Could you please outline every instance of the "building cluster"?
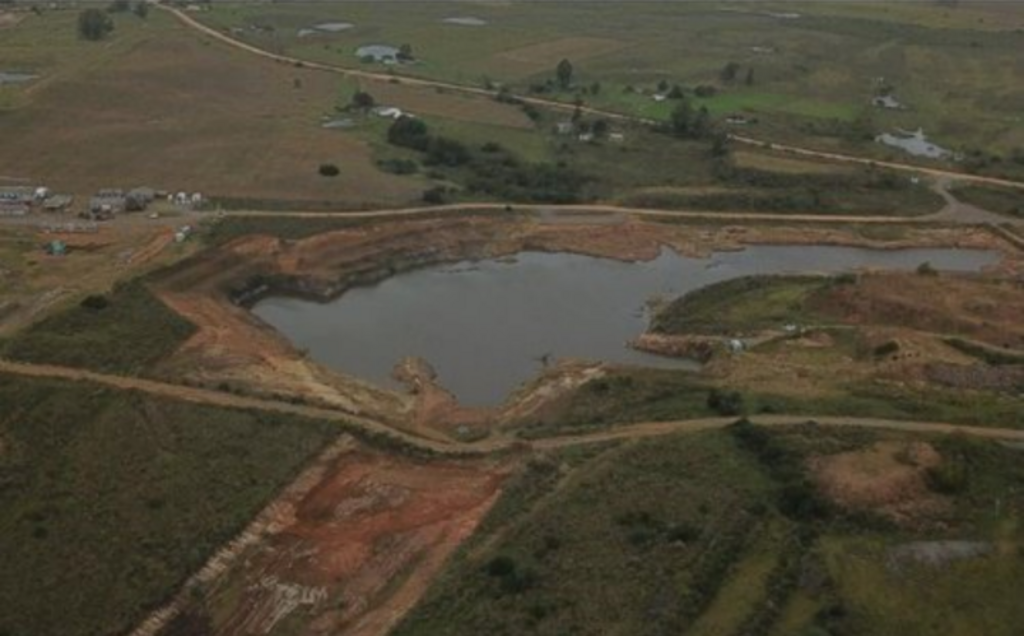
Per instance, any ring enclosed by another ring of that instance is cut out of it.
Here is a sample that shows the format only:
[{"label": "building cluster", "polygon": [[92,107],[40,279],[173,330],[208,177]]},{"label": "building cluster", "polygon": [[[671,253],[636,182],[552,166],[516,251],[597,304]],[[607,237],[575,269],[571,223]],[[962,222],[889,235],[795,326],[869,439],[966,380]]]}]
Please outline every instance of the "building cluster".
[{"label": "building cluster", "polygon": [[174,192],[162,191],[147,187],[138,187],[127,190],[116,188],[99,189],[83,206],[73,209],[74,199],[73,195],[53,193],[46,187],[17,186],[15,187],[0,187],[0,217],[22,217],[34,212],[63,213],[68,212],[77,213],[78,217],[92,221],[108,220],[122,213],[144,212],[154,202],[166,199],[167,203],[183,209],[197,209],[205,203],[202,193]]},{"label": "building cluster", "polygon": [[72,203],[74,198],[70,195],[52,193],[47,187],[37,186],[0,187],[0,217],[17,217],[26,216],[34,210],[40,210],[48,212],[64,212]]}]

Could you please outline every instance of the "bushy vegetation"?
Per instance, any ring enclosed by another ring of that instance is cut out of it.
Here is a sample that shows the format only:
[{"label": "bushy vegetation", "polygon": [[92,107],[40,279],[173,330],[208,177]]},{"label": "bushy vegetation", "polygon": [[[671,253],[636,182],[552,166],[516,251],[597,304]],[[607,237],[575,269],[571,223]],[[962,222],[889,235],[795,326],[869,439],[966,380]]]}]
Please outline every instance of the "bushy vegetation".
[{"label": "bushy vegetation", "polygon": [[247,525],[252,518],[322,445],[337,433],[335,426],[286,415],[223,409],[107,389],[88,384],[24,379],[0,374],[0,556],[5,575],[0,578],[0,633],[12,635],[62,636],[123,634],[166,599],[215,551]]},{"label": "bushy vegetation", "polygon": [[79,14],[78,23],[78,31],[81,38],[91,41],[98,41],[103,39],[114,31],[114,22],[107,12],[97,8],[86,8]]},{"label": "bushy vegetation", "polygon": [[[646,634],[784,634],[854,636],[893,633],[895,624],[914,634],[973,633],[963,628],[984,623],[987,633],[1011,634],[1022,611],[1011,588],[999,589],[1024,569],[1019,559],[979,559],[961,566],[894,565],[890,550],[916,540],[996,537],[1017,545],[1024,536],[1015,518],[1024,493],[1024,468],[1015,451],[992,442],[950,437],[933,442],[939,453],[962,475],[938,530],[924,526],[897,527],[877,514],[850,510],[824,498],[807,469],[811,457],[867,450],[880,440],[880,433],[859,429],[824,429],[811,424],[770,430],[741,421],[725,431],[673,436],[616,447],[602,453],[566,461],[558,455],[532,462],[513,482],[509,490],[433,588],[395,632],[398,636],[481,634],[641,633]],[[954,602],[964,594],[992,601],[968,606]],[[965,576],[976,588],[961,590]]]},{"label": "bushy vegetation", "polygon": [[560,407],[548,416],[521,423],[518,427],[518,435],[525,438],[536,438],[602,428],[631,421],[652,421],[706,417],[719,415],[718,402],[710,398],[719,391],[693,373],[647,369],[621,370],[610,376],[592,380],[570,395]]},{"label": "bushy vegetation", "polygon": [[953,193],[959,200],[979,207],[991,212],[1024,219],[1024,194],[1018,191],[988,186],[966,185],[957,188]]},{"label": "bushy vegetation", "polygon": [[977,342],[956,337],[943,339],[945,343],[966,354],[975,357],[987,364],[996,366],[1024,364],[1024,352],[997,349],[989,345],[984,345]]},{"label": "bushy vegetation", "polygon": [[589,179],[566,165],[523,161],[512,152],[493,142],[483,144],[479,149],[472,148],[457,140],[431,133],[426,123],[421,120],[409,117],[402,117],[394,122],[388,130],[387,139],[393,145],[418,151],[423,154],[423,164],[464,185],[465,191],[471,195],[481,195],[514,202],[572,203],[581,200],[583,188]]},{"label": "bushy vegetation", "polygon": [[194,332],[195,327],[156,298],[141,278],[118,285],[107,295],[89,297],[19,332],[2,350],[3,355],[18,360],[86,368],[98,371],[123,374],[139,374],[170,354]]},{"label": "bushy vegetation", "polygon": [[749,333],[770,328],[778,329],[786,324],[793,323],[805,325],[816,321],[817,317],[807,306],[807,298],[832,284],[843,284],[844,279],[809,276],[750,276],[730,280],[697,289],[673,301],[658,312],[652,323],[652,331],[669,334],[699,334],[722,335],[738,333]]},{"label": "bushy vegetation", "polygon": [[[717,433],[651,441],[605,453],[566,476],[553,469],[558,486],[529,501],[521,501],[526,510],[506,524],[485,526],[475,543],[484,549],[466,548],[426,599],[394,633],[403,636],[414,634],[507,634],[622,633],[679,634],[689,628],[711,601],[763,522],[766,511],[757,504],[768,488],[754,462],[736,453],[728,437]],[[487,539],[498,536],[497,545]]]}]

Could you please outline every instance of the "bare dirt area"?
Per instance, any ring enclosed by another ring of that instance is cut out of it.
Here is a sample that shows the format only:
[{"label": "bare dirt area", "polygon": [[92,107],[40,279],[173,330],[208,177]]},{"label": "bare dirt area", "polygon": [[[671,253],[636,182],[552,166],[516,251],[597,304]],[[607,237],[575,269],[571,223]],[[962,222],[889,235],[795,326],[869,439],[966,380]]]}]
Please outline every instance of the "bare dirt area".
[{"label": "bare dirt area", "polygon": [[[382,173],[374,166],[370,145],[344,133],[324,134],[319,120],[336,102],[339,78],[283,64],[253,62],[245,52],[210,46],[164,15],[151,16],[148,33],[130,53],[37,88],[27,103],[0,119],[0,165],[18,166],[18,172],[57,189],[87,195],[100,188],[141,186],[263,200],[328,200],[355,207],[404,203],[419,196],[423,188],[416,180]],[[324,178],[317,173],[319,164],[330,162],[341,168],[338,177]]]},{"label": "bare dirt area", "polygon": [[939,519],[948,511],[951,504],[947,498],[932,492],[927,486],[927,471],[940,465],[943,460],[934,447],[924,442],[880,442],[867,449],[813,458],[810,464],[810,470],[817,484],[827,497],[842,507],[856,511],[869,511],[879,513],[902,525],[912,526]]},{"label": "bare dirt area", "polygon": [[[949,246],[1005,248],[1002,242],[983,230],[912,229],[887,243],[838,227],[796,227],[709,225],[673,225],[630,218],[611,225],[601,220],[566,224],[525,217],[480,215],[431,219],[380,220],[295,241],[266,236],[246,236],[198,255],[161,276],[153,288],[166,303],[198,326],[196,334],[157,371],[162,376],[215,388],[225,388],[263,397],[287,399],[373,417],[420,436],[481,435],[508,420],[543,408],[544,401],[565,393],[600,371],[561,366],[545,374],[498,409],[466,409],[432,379],[432,374],[413,364],[403,376],[411,390],[406,393],[385,390],[317,364],[245,309],[249,302],[270,293],[298,295],[328,301],[353,286],[370,284],[399,272],[458,260],[507,256],[523,250],[560,251],[627,260],[652,260],[665,247],[690,255],[706,255],[713,250],[738,249],[756,243],[892,246]],[[752,353],[738,365],[725,361],[708,370],[711,376],[725,374],[741,385],[786,380],[779,390],[786,395],[797,389],[822,396],[835,388],[820,372],[823,362],[834,372],[839,364],[850,373],[844,378],[867,377],[877,371],[873,364],[863,364],[824,342],[800,348],[801,357],[775,351],[762,365]],[[985,316],[1001,315],[1009,326],[1010,313],[993,307]],[[936,294],[936,290],[921,290],[921,298]],[[1004,261],[1016,267],[1017,260],[1009,254]],[[780,367],[791,368],[792,373],[778,374]]]},{"label": "bare dirt area", "polygon": [[0,12],[0,29],[9,28],[18,24],[23,16],[9,12]]},{"label": "bare dirt area", "polygon": [[306,480],[303,488],[292,488],[269,508],[260,539],[240,553],[222,574],[208,583],[200,601],[192,603],[161,633],[165,636],[280,634],[344,634],[348,636],[383,636],[419,598],[455,548],[470,535],[499,495],[502,484],[512,464],[493,460],[467,462],[414,460],[351,447],[322,461],[313,481]]},{"label": "bare dirt area", "polygon": [[[7,334],[41,318],[70,299],[78,298],[87,293],[102,293],[108,291],[114,283],[146,270],[171,263],[192,253],[197,246],[193,243],[174,243],[174,222],[146,223],[139,222],[107,223],[98,225],[74,224],[81,228],[89,227],[89,231],[49,231],[46,227],[63,228],[67,219],[46,219],[47,223],[31,224],[0,224],[0,335]],[[57,256],[46,253],[45,246],[56,241],[66,245],[66,255]]]}]

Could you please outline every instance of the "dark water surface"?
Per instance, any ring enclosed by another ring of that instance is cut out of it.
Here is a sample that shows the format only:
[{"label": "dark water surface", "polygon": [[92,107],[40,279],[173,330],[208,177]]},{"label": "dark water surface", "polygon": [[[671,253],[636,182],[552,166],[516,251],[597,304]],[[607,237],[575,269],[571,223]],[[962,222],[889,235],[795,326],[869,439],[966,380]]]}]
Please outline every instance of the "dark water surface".
[{"label": "dark water surface", "polygon": [[939,270],[974,271],[998,261],[998,253],[979,250],[933,249],[877,250],[828,246],[754,246],[740,252],[722,252],[705,259],[683,257],[667,249],[654,261],[633,263],[561,253],[522,252],[513,260],[491,260],[439,266],[397,275],[373,286],[353,289],[328,304],[288,298],[268,298],[258,303],[252,311],[325,365],[379,384],[392,386],[391,369],[403,356],[420,356],[435,366],[441,383],[468,405],[497,405],[521,383],[540,371],[542,357],[571,357],[656,367],[692,367],[695,363],[637,352],[624,345],[644,331],[648,323],[647,302],[658,295],[674,297],[709,284],[750,274],[833,273],[862,268],[911,270],[926,261]]}]

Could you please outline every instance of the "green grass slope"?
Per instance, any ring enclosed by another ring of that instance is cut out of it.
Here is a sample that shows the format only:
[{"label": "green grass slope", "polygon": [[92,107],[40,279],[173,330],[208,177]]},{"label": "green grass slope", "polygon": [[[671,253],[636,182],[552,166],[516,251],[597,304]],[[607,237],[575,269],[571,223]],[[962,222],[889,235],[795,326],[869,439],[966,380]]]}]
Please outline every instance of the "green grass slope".
[{"label": "green grass slope", "polygon": [[221,409],[64,382],[28,380],[0,374],[0,632],[6,636],[63,636],[123,634],[175,592],[180,584],[218,548],[240,531],[288,480],[337,432],[331,425],[292,417]]}]

